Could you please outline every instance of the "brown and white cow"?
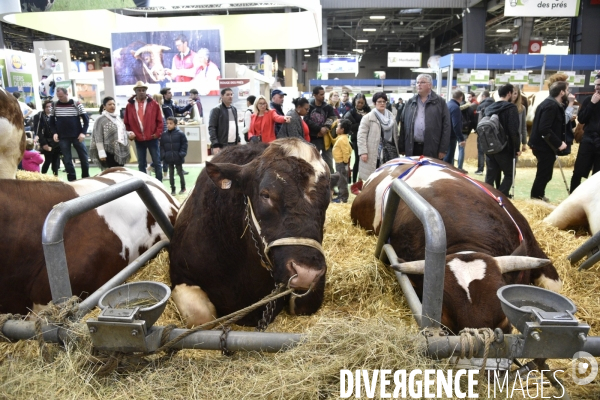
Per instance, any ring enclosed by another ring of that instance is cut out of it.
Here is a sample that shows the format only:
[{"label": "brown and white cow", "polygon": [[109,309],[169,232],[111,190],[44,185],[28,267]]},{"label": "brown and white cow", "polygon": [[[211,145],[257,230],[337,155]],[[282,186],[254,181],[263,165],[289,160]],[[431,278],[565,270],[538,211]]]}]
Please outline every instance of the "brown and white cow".
[{"label": "brown and white cow", "polygon": [[136,41],[125,47],[113,51],[114,68],[117,85],[135,84],[138,80],[147,83],[157,83],[165,80],[165,71],[163,59],[163,52],[171,49],[165,46],[154,44],[147,44],[140,41]]},{"label": "brown and white cow", "polygon": [[[462,252],[473,252],[494,257],[511,255],[524,257],[523,271],[504,272],[501,279],[487,275],[499,268],[492,266],[492,259],[480,257],[476,268],[453,268],[448,262],[446,276],[454,275],[445,281],[443,307],[447,313],[441,317],[447,325],[459,330],[465,327],[497,327],[486,325],[490,320],[504,321],[504,315],[495,299],[495,290],[506,283],[535,284],[558,292],[562,285],[554,266],[549,261],[537,242],[527,221],[508,199],[502,199],[506,210],[482,189],[445,163],[436,160],[424,159],[425,164],[414,169],[405,181],[440,213],[445,226],[447,242],[447,253],[450,257]],[[382,223],[382,210],[389,194],[385,189],[419,158],[405,158],[396,160],[405,163],[397,166],[391,162],[371,175],[354,201],[351,210],[352,220],[363,228],[378,234]],[[390,239],[391,244],[400,258],[407,261],[424,260],[425,240],[423,225],[402,201],[397,211]],[[456,298],[464,299],[462,305],[468,305],[471,310],[466,321],[464,311],[450,319],[448,311],[457,307],[454,302]],[[417,293],[421,295],[422,276],[410,275],[417,288]],[[491,296],[486,303],[498,305],[490,310],[481,300],[471,301],[482,296]],[[482,183],[482,186],[496,197],[503,197],[502,193]],[[484,293],[479,292],[481,287],[489,287]],[[539,259],[544,266],[530,270],[526,269],[540,266]],[[505,323],[496,326],[506,329]],[[461,263],[475,261],[462,259]],[[521,242],[519,232],[523,234]]]},{"label": "brown and white cow", "polygon": [[[95,177],[66,183],[46,181],[0,180],[0,225],[2,229],[2,239],[0,243],[0,313],[25,313],[30,309],[37,310],[51,301],[51,296],[42,247],[42,228],[47,215],[55,205],[104,188],[134,177],[139,177],[146,182],[161,208],[174,224],[179,208],[178,202],[166,192],[161,182],[143,173],[123,168],[112,168]],[[64,240],[72,293],[83,298],[97,289],[147,249],[166,237],[159,226],[136,193],[132,193],[71,219],[65,227]]]},{"label": "brown and white cow", "polygon": [[[273,290],[276,283],[287,284],[301,292],[311,288],[306,297],[290,299],[290,311],[294,314],[308,314],[316,312],[322,304],[327,263],[320,247],[322,241],[326,210],[330,201],[329,186],[331,173],[314,146],[299,139],[279,139],[269,145],[259,144],[227,147],[210,161],[201,173],[176,222],[174,235],[170,247],[170,274],[173,287],[173,298],[188,326],[198,325],[255,303]],[[265,307],[253,311],[237,323],[243,325],[257,325]],[[287,245],[270,247],[265,256],[265,246],[279,239],[298,238],[295,242]],[[268,258],[272,263],[272,272],[261,266],[261,257],[268,266]],[[274,316],[284,307],[284,301],[277,301]]]},{"label": "brown and white cow", "polygon": [[587,179],[580,185],[545,218],[543,221],[562,230],[571,227],[584,226],[589,225],[591,234],[595,234],[600,231],[600,172],[597,172]]},{"label": "brown and white cow", "polygon": [[22,158],[25,150],[26,138],[24,127],[24,123],[23,114],[15,97],[0,87],[0,179],[15,179],[18,165]]}]

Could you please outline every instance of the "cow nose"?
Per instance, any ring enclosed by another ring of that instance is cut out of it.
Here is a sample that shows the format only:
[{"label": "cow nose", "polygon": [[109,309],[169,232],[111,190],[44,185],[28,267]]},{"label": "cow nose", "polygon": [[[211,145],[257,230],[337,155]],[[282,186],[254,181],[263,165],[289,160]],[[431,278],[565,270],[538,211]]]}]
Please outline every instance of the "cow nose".
[{"label": "cow nose", "polygon": [[286,266],[288,270],[293,278],[289,282],[289,287],[295,289],[303,290],[307,290],[315,283],[319,280],[324,273],[324,270],[317,270],[296,262],[294,261],[289,261]]}]

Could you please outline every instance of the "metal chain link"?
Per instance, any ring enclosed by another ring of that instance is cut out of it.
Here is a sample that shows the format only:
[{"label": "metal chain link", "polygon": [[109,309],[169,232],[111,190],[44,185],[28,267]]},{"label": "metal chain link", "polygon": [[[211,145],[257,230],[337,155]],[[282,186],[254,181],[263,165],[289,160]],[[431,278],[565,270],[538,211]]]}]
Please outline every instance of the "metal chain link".
[{"label": "metal chain link", "polygon": [[222,327],[222,332],[220,336],[220,346],[222,354],[229,357],[233,355],[236,352],[232,351],[229,351],[227,347],[227,340],[228,334],[231,330],[231,328],[228,324]]},{"label": "metal chain link", "polygon": [[[267,329],[268,325],[272,322],[277,299],[276,299],[266,304],[265,309],[263,312],[261,320],[257,323],[256,331],[263,332]],[[279,286],[276,284],[274,289],[272,290],[271,295],[272,295],[279,291]]]},{"label": "metal chain link", "polygon": [[246,196],[244,196],[244,202],[246,209],[245,218],[244,218],[246,222],[246,226],[245,230],[249,230],[252,239],[257,252],[260,258],[262,266],[267,269],[273,278],[273,273],[270,264],[264,257],[258,242],[255,237],[252,226],[250,222],[250,215],[249,204]]}]

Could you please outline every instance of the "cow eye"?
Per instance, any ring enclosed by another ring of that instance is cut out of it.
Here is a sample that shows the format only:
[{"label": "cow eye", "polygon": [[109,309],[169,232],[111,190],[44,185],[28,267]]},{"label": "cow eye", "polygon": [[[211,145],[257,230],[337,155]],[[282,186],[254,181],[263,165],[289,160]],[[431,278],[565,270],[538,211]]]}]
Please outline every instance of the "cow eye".
[{"label": "cow eye", "polygon": [[261,191],[260,196],[261,197],[264,199],[269,199],[270,197],[268,192],[266,191]]}]

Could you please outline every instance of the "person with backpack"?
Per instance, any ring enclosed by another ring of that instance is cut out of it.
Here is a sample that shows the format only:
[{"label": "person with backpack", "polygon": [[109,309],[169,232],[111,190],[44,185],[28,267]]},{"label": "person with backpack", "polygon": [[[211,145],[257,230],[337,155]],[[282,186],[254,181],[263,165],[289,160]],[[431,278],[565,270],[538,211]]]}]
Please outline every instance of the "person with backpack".
[{"label": "person with backpack", "polygon": [[313,87],[313,97],[310,101],[310,106],[308,114],[304,118],[309,128],[310,142],[315,145],[317,149],[320,153],[323,159],[328,165],[332,173],[334,170],[333,164],[332,147],[330,141],[325,142],[325,137],[329,132],[333,123],[336,118],[335,113],[331,105],[327,104],[324,100],[325,94],[324,88],[320,86]]},{"label": "person with backpack", "polygon": [[568,83],[563,81],[557,81],[550,86],[549,95],[536,109],[532,130],[528,144],[537,160],[537,168],[536,175],[531,190],[530,197],[533,199],[540,199],[546,202],[550,201],[545,196],[545,189],[548,183],[552,178],[554,166],[558,152],[566,149],[567,145],[565,137],[566,128],[565,123],[565,111],[563,106],[563,102],[567,102],[569,93]]},{"label": "person with backpack", "polygon": [[[476,108],[476,112],[477,116],[475,126],[476,127],[480,120],[483,118],[485,109],[489,106],[494,103],[494,99],[490,97],[489,91],[485,90],[481,93],[481,100],[479,104]],[[475,172],[476,175],[482,175],[484,170],[485,164],[485,154],[481,150],[478,144],[478,166]]]},{"label": "person with backpack", "polygon": [[478,140],[478,147],[486,156],[487,168],[485,178],[486,183],[493,187],[497,176],[503,174],[498,190],[510,198],[509,192],[513,182],[514,166],[514,159],[521,154],[520,149],[519,117],[516,105],[512,103],[512,94],[515,89],[512,84],[506,84],[498,89],[499,100],[485,108],[484,116],[477,126]]},{"label": "person with backpack", "polygon": [[69,98],[68,93],[66,88],[59,87],[56,90],[58,101],[54,103],[49,120],[49,127],[53,135],[53,139],[60,147],[63,157],[63,162],[66,168],[68,181],[73,181],[77,179],[75,170],[72,159],[71,146],[75,148],[81,164],[81,178],[89,177],[89,163],[87,150],[83,142],[88,129],[89,121],[89,117],[81,103]]},{"label": "person with backpack", "polygon": [[246,142],[249,142],[248,133],[250,127],[252,114],[253,114],[253,105],[257,96],[251,95],[246,98],[247,108],[244,112],[243,119],[243,124],[241,132]]}]

